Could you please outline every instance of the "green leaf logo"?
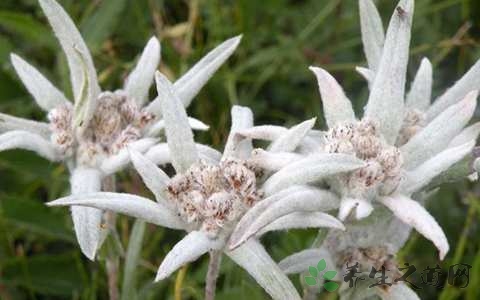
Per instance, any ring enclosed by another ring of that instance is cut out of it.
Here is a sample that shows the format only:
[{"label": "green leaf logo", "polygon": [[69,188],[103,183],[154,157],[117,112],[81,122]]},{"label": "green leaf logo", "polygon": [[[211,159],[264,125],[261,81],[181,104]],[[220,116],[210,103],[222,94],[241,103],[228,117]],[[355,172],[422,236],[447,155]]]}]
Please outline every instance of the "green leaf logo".
[{"label": "green leaf logo", "polygon": [[[310,276],[306,276],[304,277],[306,285],[313,286],[317,285],[317,279],[319,275],[319,273],[325,270],[327,266],[326,265],[326,261],[323,259],[318,262],[316,269],[314,266],[310,266],[308,269]],[[336,271],[330,270],[332,271],[327,271],[323,274],[322,278],[326,281],[323,285],[324,288],[329,292],[333,292],[339,288],[339,284],[335,282],[331,281],[337,275]]]},{"label": "green leaf logo", "polygon": [[325,270],[326,266],[326,262],[323,258],[322,261],[321,259],[317,265],[318,272],[319,270],[320,272],[324,270]]},{"label": "green leaf logo", "polygon": [[327,280],[333,280],[334,276],[335,277],[337,273],[336,271],[327,271],[323,276],[324,279]]},{"label": "green leaf logo", "polygon": [[340,287],[339,286],[336,282],[328,281],[330,282],[326,282],[323,286],[328,292],[333,292]]},{"label": "green leaf logo", "polygon": [[307,284],[307,285],[311,286],[315,286],[317,283],[316,278],[308,276],[307,277],[306,275],[305,280]]},{"label": "green leaf logo", "polygon": [[311,276],[316,278],[318,275],[317,269],[314,267],[310,266],[309,268],[309,272]]}]

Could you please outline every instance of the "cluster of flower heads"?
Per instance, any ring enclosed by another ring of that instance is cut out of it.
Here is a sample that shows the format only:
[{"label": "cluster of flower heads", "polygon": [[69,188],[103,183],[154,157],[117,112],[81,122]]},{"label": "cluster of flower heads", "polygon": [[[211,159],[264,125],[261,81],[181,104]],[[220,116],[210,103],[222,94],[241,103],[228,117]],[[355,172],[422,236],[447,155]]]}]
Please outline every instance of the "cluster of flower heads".
[{"label": "cluster of flower heads", "polygon": [[[74,101],[70,100],[34,67],[17,55],[11,54],[11,61],[20,79],[40,107],[47,113],[48,123],[28,120],[0,113],[0,150],[19,148],[33,151],[50,160],[64,162],[71,173],[71,190],[72,194],[100,191],[104,179],[129,166],[130,160],[127,148],[144,152],[151,151],[155,153],[154,146],[165,128],[159,99],[148,102],[148,96],[160,59],[160,44],[157,38],[152,37],[141,54],[135,67],[128,76],[122,88],[115,91],[102,91],[99,85],[93,59],[82,36],[64,9],[54,0],[38,0],[67,58]],[[240,41],[240,37],[235,37],[226,41],[214,49],[203,58],[190,70],[175,82],[173,88],[184,106],[188,106],[195,96],[213,74],[227,59],[234,52]],[[75,206],[72,210],[72,217],[77,238],[83,253],[93,260],[103,240],[102,235],[103,210]],[[188,123],[193,129],[205,130],[208,126],[190,117]]]},{"label": "cluster of flower heads", "polygon": [[98,163],[109,156],[114,155],[131,143],[138,140],[142,137],[144,129],[155,119],[154,114],[138,108],[136,101],[128,96],[125,92],[120,90],[115,92],[103,92],[98,97],[98,104],[91,120],[86,129],[81,132],[75,132],[73,125],[73,106],[69,103],[61,105],[51,110],[48,114],[48,118],[50,122],[50,128],[52,133],[51,140],[64,156],[77,155],[76,159],[78,163],[85,166],[94,167],[98,166]]},{"label": "cluster of flower heads", "polygon": [[194,223],[203,230],[213,237],[217,236],[220,229],[228,225],[233,221],[238,220],[243,214],[246,211],[261,199],[261,192],[257,191],[256,183],[257,177],[254,167],[242,160],[229,158],[216,165],[201,162],[190,167],[185,174],[179,174],[175,176],[167,186],[169,200],[173,203],[183,219],[188,223]]},{"label": "cluster of flower heads", "polygon": [[[50,124],[36,124],[4,115],[0,128],[15,129],[0,136],[0,149],[23,148],[33,150],[48,158],[63,160],[72,166],[72,195],[50,202],[51,206],[72,206],[74,224],[83,253],[93,259],[100,245],[98,232],[103,211],[107,210],[132,216],[163,227],[186,230],[187,235],[172,248],[159,267],[156,280],[162,280],[184,265],[209,252],[223,253],[243,268],[275,299],[301,299],[286,274],[302,272],[321,259],[329,260],[329,266],[338,268],[345,263],[357,261],[366,266],[395,268],[395,254],[407,239],[412,227],[434,243],[442,260],[449,249],[447,238],[439,225],[423,206],[425,194],[447,179],[461,179],[472,173],[473,148],[480,131],[479,123],[466,127],[473,115],[480,86],[480,62],[431,105],[432,72],[430,63],[424,58],[407,95],[405,88],[414,0],[401,0],[392,17],[386,34],[376,7],[371,0],[359,0],[362,38],[369,68],[356,68],[368,81],[370,93],[363,117],[357,119],[351,103],[338,83],[326,70],[311,67],[318,80],[328,131],[313,130],[314,120],[309,120],[289,128],[270,125],[253,126],[253,113],[246,107],[233,106],[231,129],[223,153],[194,142],[192,129],[201,128],[199,121],[189,118],[185,108],[211,75],[232,53],[238,44],[239,38],[231,39],[215,49],[176,82],[172,83],[159,72],[155,72],[159,48],[158,42],[150,42],[122,91],[101,93],[94,81],[93,63],[72,21],[54,0],[39,0],[67,55],[76,99],[74,106],[64,100],[59,92],[30,66],[16,58],[13,63],[30,92],[49,113]],[[328,228],[324,239],[317,240],[313,247],[287,257],[277,265],[258,241],[267,232],[293,228]],[[127,166],[131,162],[155,197],[155,201],[134,195],[100,191],[98,180],[91,180],[92,171],[99,174],[99,180]],[[403,282],[395,287],[372,291],[367,297],[386,296],[402,299],[419,299]],[[158,97],[145,107],[146,95],[155,76]],[[264,149],[253,149],[252,139],[266,139],[270,144]],[[166,143],[160,143],[149,134],[160,130],[165,133]],[[50,92],[45,93],[27,79],[39,79]],[[171,163],[176,173],[170,178],[161,167]],[[342,293],[342,299],[350,299],[355,295]],[[20,128],[32,129],[27,135]],[[53,100],[45,103],[43,96]]]},{"label": "cluster of flower heads", "polygon": [[344,180],[343,186],[347,186],[352,196],[362,196],[366,190],[377,189],[381,193],[387,194],[398,186],[401,177],[401,173],[403,162],[401,153],[397,147],[389,145],[381,136],[374,121],[366,119],[356,122],[348,122],[344,124],[340,124],[330,129],[325,136],[325,140],[324,151],[328,153],[341,153],[354,155],[365,162],[365,166],[343,176]]}]

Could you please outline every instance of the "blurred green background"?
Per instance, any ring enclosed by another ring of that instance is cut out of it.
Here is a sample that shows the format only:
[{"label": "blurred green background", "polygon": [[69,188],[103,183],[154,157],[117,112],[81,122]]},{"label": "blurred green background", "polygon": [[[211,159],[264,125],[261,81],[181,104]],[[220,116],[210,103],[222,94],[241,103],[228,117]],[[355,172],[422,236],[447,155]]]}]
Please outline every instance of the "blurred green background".
[{"label": "blurred green background", "polygon": [[[160,69],[173,79],[177,77],[209,50],[227,38],[242,33],[244,38],[238,50],[201,92],[189,110],[190,114],[211,125],[210,132],[197,134],[198,140],[220,148],[226,137],[230,122],[229,110],[232,104],[249,105],[255,113],[256,123],[292,124],[318,115],[317,129],[323,126],[321,103],[314,77],[307,68],[310,64],[321,66],[333,73],[354,103],[357,112],[361,112],[367,93],[366,83],[354,70],[355,65],[365,65],[361,43],[357,0],[241,0],[181,1],[139,0],[60,0],[81,31],[91,48],[103,89],[114,89],[120,86],[149,37],[156,34],[162,41],[162,62]],[[48,209],[43,203],[68,193],[68,174],[63,166],[50,163],[26,151],[9,151],[0,154],[0,299],[108,299],[108,291],[104,263],[92,263],[82,256],[75,242],[68,210],[64,208]],[[9,61],[9,53],[15,52],[36,66],[63,90],[68,91],[68,76],[64,57],[36,0],[0,0],[0,112],[44,121],[45,115],[36,106],[16,76]],[[463,74],[480,56],[480,1],[472,0],[417,0],[412,39],[409,78],[413,77],[422,57],[428,57],[434,64],[434,96],[438,95]],[[480,208],[478,184],[463,182],[444,186],[429,203],[429,209],[446,231],[452,250],[441,265],[445,270],[451,264],[460,262],[472,265],[469,287],[462,289],[449,287],[441,290],[426,286],[418,292],[422,299],[480,299]],[[153,284],[154,274],[164,256],[183,235],[179,232],[148,226],[134,285],[139,299],[202,299],[207,263],[206,256],[161,283]],[[217,299],[268,299],[266,295],[244,271],[225,258],[223,262],[217,290]],[[276,260],[309,246],[315,237],[315,230],[269,234],[262,241]],[[414,233],[400,256],[400,260],[415,264],[418,270],[413,278],[419,283],[420,270],[438,263],[435,249],[431,243]],[[118,175],[118,184],[121,191],[149,195],[138,176],[133,171]],[[120,216],[118,223],[119,239],[126,248],[134,220]],[[397,1],[381,0],[377,2],[386,25]],[[299,276],[291,276],[292,281],[300,288]]]}]

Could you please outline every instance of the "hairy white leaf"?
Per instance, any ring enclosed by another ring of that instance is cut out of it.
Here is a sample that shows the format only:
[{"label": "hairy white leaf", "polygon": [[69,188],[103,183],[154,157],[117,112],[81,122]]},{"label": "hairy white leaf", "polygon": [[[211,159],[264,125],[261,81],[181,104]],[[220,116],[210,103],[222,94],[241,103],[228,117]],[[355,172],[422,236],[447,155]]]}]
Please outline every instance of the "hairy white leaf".
[{"label": "hairy white leaf", "polygon": [[480,122],[479,122],[467,127],[460,132],[449,144],[448,147],[450,148],[459,146],[471,141],[475,141],[477,140],[480,133]]},{"label": "hairy white leaf", "polygon": [[154,79],[154,74],[158,67],[160,60],[160,52],[161,50],[160,43],[156,37],[152,37],[148,42],[134,70],[128,76],[124,89],[130,97],[134,99],[139,107],[143,106],[147,100],[149,89]]},{"label": "hairy white leaf", "polygon": [[253,239],[248,241],[240,247],[232,251],[226,251],[226,254],[236,263],[245,269],[256,281],[259,285],[263,287],[268,294],[275,300],[282,300],[286,299],[293,300],[299,300],[301,299],[293,285],[285,274],[280,269],[265,250],[263,246],[256,240]]},{"label": "hairy white leaf", "polygon": [[363,199],[344,198],[346,199],[342,199],[340,206],[338,218],[342,221],[346,220],[348,216],[353,213],[356,220],[359,220],[367,217],[371,214],[373,210],[373,206],[367,201]]},{"label": "hairy white leaf", "polygon": [[[91,260],[95,259],[96,252],[100,248],[102,240],[102,229],[101,225],[102,221],[103,211],[99,209],[88,207],[72,206],[71,208],[72,218],[77,239],[82,252]],[[81,168],[73,169],[70,180],[72,197],[81,197],[86,194],[100,191],[102,178],[101,174],[97,169]]]},{"label": "hairy white leaf", "polygon": [[374,121],[378,124],[380,131],[388,142],[393,143],[396,139],[403,122],[404,112],[404,94],[409,51],[411,28],[414,4],[414,0],[401,0],[396,9],[391,19],[387,32],[381,60],[372,86],[365,113],[366,117]]},{"label": "hairy white leaf", "polygon": [[257,232],[256,236],[258,237],[268,232],[273,231],[286,230],[290,229],[311,228],[333,228],[342,230],[346,230],[344,226],[339,220],[332,216],[326,213],[320,212],[294,212],[281,217],[280,217],[264,227]]},{"label": "hairy white leaf", "polygon": [[157,71],[155,77],[156,75],[157,88],[159,96],[162,100],[162,107],[163,117],[165,121],[165,132],[172,162],[173,165],[178,174],[186,171],[190,166],[198,161],[198,154],[196,149],[192,131],[189,125],[187,114],[184,107],[175,93],[172,85],[164,75]]},{"label": "hairy white leaf", "polygon": [[347,121],[355,121],[355,114],[350,101],[345,94],[342,88],[332,75],[331,75],[325,70],[318,67],[310,67],[310,69],[316,76],[322,100],[324,113],[326,122],[329,128],[331,128],[340,123]]},{"label": "hairy white leaf", "polygon": [[192,231],[173,247],[163,260],[158,270],[155,280],[156,282],[164,279],[168,277],[179,268],[188,263],[194,261],[202,255],[210,251],[223,249],[224,241],[221,239],[212,239],[208,237],[206,233],[199,231]]},{"label": "hairy white leaf", "polygon": [[406,144],[401,147],[402,154],[405,162],[404,166],[408,170],[412,170],[431,157],[445,149],[452,140],[464,127],[469,121],[473,115],[477,103],[476,99],[478,95],[477,91],[469,93],[462,101],[450,107],[441,113],[438,117],[433,120],[425,127],[411,138]]},{"label": "hairy white leaf", "polygon": [[15,149],[22,149],[32,151],[45,158],[51,161],[57,161],[61,159],[61,155],[55,148],[52,143],[41,136],[36,134],[24,131],[18,130],[13,130],[0,135],[0,151]]},{"label": "hairy white leaf", "polygon": [[[148,128],[148,130],[146,134],[146,136],[154,137],[159,136],[162,131],[164,130],[165,126],[165,120],[161,119]],[[194,118],[188,117],[188,121],[190,125],[190,127],[194,130],[205,131],[209,129],[209,126],[199,120]]]},{"label": "hairy white leaf", "polygon": [[439,256],[442,261],[449,249],[449,245],[446,237],[442,229],[433,217],[417,202],[401,195],[397,195],[392,197],[386,197],[379,200],[382,203],[393,212],[395,216],[405,223],[413,227],[421,234],[428,239],[432,241],[439,251]]},{"label": "hairy white leaf", "polygon": [[302,141],[315,124],[316,118],[314,118],[303,122],[290,128],[283,134],[273,141],[269,147],[269,151],[274,152],[293,152],[300,145]]},{"label": "hairy white leaf", "polygon": [[266,195],[271,195],[280,190],[288,187],[294,185],[311,183],[322,179],[331,175],[355,170],[364,166],[364,162],[351,155],[341,154],[334,153],[334,154],[321,153],[319,154],[312,154],[283,168],[273,175],[265,182],[263,187]]},{"label": "hairy white leaf", "polygon": [[[165,143],[161,143],[152,147],[145,153],[145,157],[146,157],[156,164],[161,165],[166,164],[171,162],[170,151],[168,145]],[[196,144],[196,148],[200,159],[206,161],[204,162],[215,164],[219,162],[222,156],[222,154],[216,150],[208,146],[201,144]]]},{"label": "hairy white leaf", "polygon": [[[83,64],[85,64],[87,69],[88,77],[92,79],[90,83],[89,83],[93,92],[92,95],[98,95],[100,90],[93,61],[89,51],[84,41],[75,25],[71,19],[61,6],[54,0],[38,0],[48,20],[66,55],[70,73],[74,96],[77,100],[80,96],[84,80]],[[77,53],[82,53],[84,57],[84,63]]]},{"label": "hairy white leaf", "polygon": [[376,8],[374,3],[370,0],[359,0],[360,21],[363,46],[369,68],[375,73],[379,66],[381,60],[383,47],[385,38],[385,35],[381,18],[377,9]]},{"label": "hairy white leaf", "polygon": [[186,73],[174,83],[174,88],[179,98],[186,108],[188,107],[192,100],[198,93],[200,90],[213,75],[227,59],[231,56],[238,46],[241,40],[241,36],[236,36],[225,41],[210,52],[197,63]]},{"label": "hairy white leaf", "polygon": [[127,167],[130,163],[130,157],[128,149],[134,150],[142,153],[153,147],[158,140],[151,138],[144,138],[139,140],[132,142],[126,147],[120,150],[118,153],[107,158],[101,163],[100,168],[103,172],[107,175],[113,174],[122,170]]},{"label": "hairy white leaf", "polygon": [[244,233],[239,240],[234,240],[232,235],[230,242],[231,248],[236,248],[258,232],[261,229],[279,218],[294,212],[328,211],[333,209],[338,208],[339,200],[335,194],[312,187],[313,188],[306,188],[296,193],[289,194],[272,204],[255,219],[250,225],[245,228]]},{"label": "hairy white leaf", "polygon": [[355,69],[367,82],[369,86],[370,89],[371,87],[371,86],[375,78],[375,73],[371,70],[367,68],[359,67],[357,66]]},{"label": "hairy white leaf", "polygon": [[229,239],[229,248],[232,249],[232,245],[234,245],[245,233],[248,228],[268,207],[290,195],[303,192],[312,189],[308,186],[292,186],[273,195],[265,198],[261,201],[258,202],[246,212],[237,224]]},{"label": "hairy white leaf", "polygon": [[253,112],[247,107],[245,107],[234,105],[231,110],[231,117],[232,123],[223,154],[223,158],[234,157],[245,159],[249,157],[252,150],[252,144],[251,139],[247,138],[246,139],[242,139],[237,135],[237,131],[247,129],[253,127]]},{"label": "hairy white leaf", "polygon": [[4,132],[17,130],[24,131],[39,135],[46,139],[50,139],[51,133],[48,123],[34,121],[26,119],[16,117],[1,113],[0,114],[0,133],[4,133]]},{"label": "hairy white leaf", "polygon": [[423,112],[429,108],[431,100],[432,84],[433,79],[432,74],[432,66],[430,62],[427,58],[423,58],[420,66],[418,70],[409,92],[406,98],[406,104],[407,108],[416,109]]},{"label": "hairy white leaf", "polygon": [[237,131],[237,134],[243,137],[254,139],[264,140],[269,141],[273,141],[277,139],[288,131],[288,129],[284,127],[280,126],[272,125],[259,125],[261,126],[256,126],[246,129]]},{"label": "hairy white leaf", "polygon": [[69,102],[62,92],[61,92],[46,78],[34,67],[32,66],[20,57],[15,54],[11,54],[11,60],[15,70],[23,83],[38,105],[41,108],[45,111],[49,111],[59,106],[69,104]]},{"label": "hairy white leaf", "polygon": [[273,171],[277,171],[281,169],[291,163],[298,160],[302,159],[304,157],[300,154],[287,152],[277,152],[271,153],[273,152],[266,151],[260,148],[256,148],[258,149],[253,150],[251,156],[248,161],[253,165],[265,170]]},{"label": "hairy white leaf", "polygon": [[474,140],[463,145],[451,148],[448,148],[428,160],[410,172],[407,173],[406,180],[401,183],[400,190],[405,194],[410,195],[421,190],[423,188],[428,185],[428,183],[436,177],[449,169],[453,165],[461,160],[470,153],[475,145]]},{"label": "hairy white leaf", "polygon": [[166,190],[167,183],[170,179],[167,174],[156,165],[150,160],[140,153],[138,151],[130,150],[130,154],[131,160],[135,168],[142,178],[145,184],[150,191],[155,195],[157,202],[162,202],[163,205],[168,207],[168,203],[164,200],[167,199]]},{"label": "hairy white leaf", "polygon": [[279,266],[285,274],[295,274],[303,272],[307,270],[309,266],[316,266],[322,258],[326,261],[328,268],[334,268],[336,265],[333,260],[329,251],[323,248],[319,248],[317,249],[307,249],[293,254],[285,258],[279,262]]},{"label": "hairy white leaf", "polygon": [[480,85],[480,59],[471,67],[467,73],[451,87],[443,94],[434,101],[432,105],[427,112],[427,122],[433,119],[443,111],[452,105],[463,99],[468,92],[479,89]]},{"label": "hairy white leaf", "polygon": [[161,203],[150,200],[146,198],[134,195],[122,193],[101,192],[97,193],[84,193],[61,198],[46,204],[50,206],[71,206],[73,205],[91,207],[99,209],[112,211],[118,213],[124,214],[132,217],[141,219],[145,221],[156,225],[174,229],[184,229],[185,225],[175,212]]}]

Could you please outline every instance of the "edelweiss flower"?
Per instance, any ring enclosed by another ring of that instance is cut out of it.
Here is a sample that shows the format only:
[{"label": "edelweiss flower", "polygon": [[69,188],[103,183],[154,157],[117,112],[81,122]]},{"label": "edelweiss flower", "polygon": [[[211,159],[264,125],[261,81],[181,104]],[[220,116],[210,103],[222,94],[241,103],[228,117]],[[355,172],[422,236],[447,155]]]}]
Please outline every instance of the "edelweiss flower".
[{"label": "edelweiss flower", "polygon": [[[457,103],[461,99],[469,92],[480,88],[480,60],[461,78],[451,87],[448,89],[431,104],[432,84],[433,80],[432,75],[432,66],[428,58],[423,58],[413,81],[410,86],[410,89],[405,98],[404,119],[397,141],[398,146],[405,144],[414,134],[424,127],[430,122],[440,113],[453,104]],[[382,21],[379,13],[372,0],[359,0],[359,6],[363,46],[369,68],[359,67],[355,68],[368,82],[371,88],[379,67],[385,41],[385,36]],[[480,131],[480,123],[478,122],[464,130],[460,135],[456,142],[457,146],[463,141],[475,139],[478,135]]]},{"label": "edelweiss flower", "polygon": [[[258,158],[251,156],[252,150],[251,140],[242,138],[237,132],[253,126],[253,118],[250,109],[236,106],[232,108],[232,126],[223,155],[207,161],[202,159],[200,149],[194,142],[192,132],[188,125],[186,113],[171,84],[158,72],[157,77],[157,87],[162,99],[162,109],[165,121],[165,129],[167,138],[168,156],[163,162],[171,161],[177,173],[171,179],[149,159],[137,152],[131,151],[133,163],[146,184],[156,197],[157,203],[134,195],[109,193],[97,193],[66,197],[49,203],[49,205],[81,205],[123,213],[161,226],[186,230],[188,234],[184,239],[177,243],[164,259],[157,274],[156,280],[163,280],[184,264],[195,260],[209,251],[213,260],[213,253],[223,253],[248,271],[265,290],[275,299],[300,299],[296,290],[256,239],[252,239],[231,252],[226,246],[227,241],[239,220],[253,205],[283,203],[300,199],[308,199],[315,204],[317,212],[285,214],[283,218],[263,229],[259,235],[268,231],[300,227],[328,227],[343,229],[343,225],[335,218],[323,212],[338,208],[338,200],[335,195],[327,191],[305,186],[296,186],[277,194],[272,189],[264,196],[263,178],[268,176],[269,170],[263,167]],[[309,120],[283,132],[269,148],[280,151],[294,151],[313,125],[315,120]],[[305,223],[309,218],[313,221]]]},{"label": "edelweiss flower", "polygon": [[[20,78],[39,106],[47,112],[49,123],[37,122],[0,114],[0,132],[7,132],[0,136],[0,151],[17,148],[31,150],[52,161],[62,161],[66,163],[71,173],[71,194],[100,191],[102,179],[127,166],[129,162],[129,156],[125,146],[144,152],[156,143],[154,136],[163,130],[164,124],[160,107],[160,99],[156,99],[147,105],[148,92],[160,59],[160,44],[156,38],[151,38],[144,50],[135,68],[130,74],[123,88],[113,92],[101,92],[91,54],[73,22],[60,5],[53,0],[38,0],[50,23],[66,55],[70,73],[72,87],[75,100],[73,104],[38,71],[18,56],[12,53],[12,62]],[[205,83],[238,46],[241,37],[235,37],[225,42],[212,51],[176,82],[174,88],[183,104],[187,106]],[[83,253],[90,259],[94,258],[96,250],[100,247],[102,232],[102,210],[82,207],[72,207],[72,214],[76,235]],[[191,126],[200,129],[207,129],[206,125],[194,119],[190,119]]]},{"label": "edelweiss flower", "polygon": [[[326,119],[329,129],[321,138],[319,147],[312,153],[299,160],[291,153],[282,156],[271,153],[263,154],[287,165],[269,178],[266,190],[271,186],[286,189],[291,185],[312,184],[327,186],[342,199],[339,210],[339,219],[348,221],[346,232],[330,231],[320,249],[311,249],[292,255],[279,264],[286,273],[294,273],[303,271],[320,260],[331,258],[332,265],[344,267],[345,263],[357,259],[367,267],[382,265],[395,265],[394,256],[408,236],[410,226],[432,241],[439,250],[440,258],[444,258],[449,248],[448,242],[442,230],[435,220],[417,200],[423,201],[423,192],[431,181],[446,172],[455,164],[471,153],[478,133],[478,125],[464,129],[474,113],[478,92],[469,90],[474,86],[480,85],[477,78],[473,79],[470,74],[478,73],[478,64],[429,108],[429,100],[423,99],[430,94],[424,89],[431,89],[431,83],[423,79],[416,79],[407,98],[407,103],[421,105],[426,111],[426,118],[422,121],[406,109],[404,94],[414,0],[401,0],[390,22],[384,45],[377,47],[378,62],[371,58],[375,53],[367,42],[365,46],[372,71],[371,90],[362,120],[356,119],[351,103],[336,80],[323,69],[312,67],[318,81]],[[231,250],[238,246],[279,217],[269,209],[258,209],[254,206],[243,218],[232,236],[230,243]],[[344,161],[328,158],[332,154],[350,155],[358,160],[356,170],[344,171]],[[400,284],[387,292],[407,297],[418,298],[409,288]],[[305,205],[291,202],[288,211],[302,211]],[[418,77],[429,77],[425,62]],[[360,7],[374,7],[372,2],[360,0]],[[326,174],[325,168],[330,168],[341,174]],[[265,132],[255,137],[265,138],[269,135]],[[253,128],[245,136],[254,137]],[[363,22],[375,20],[363,16]],[[287,178],[294,173],[296,177],[293,181]],[[373,35],[375,30],[367,27]],[[374,37],[370,37],[370,41],[376,41]],[[380,294],[386,292],[373,290]],[[320,247],[321,241],[314,246]]]}]

